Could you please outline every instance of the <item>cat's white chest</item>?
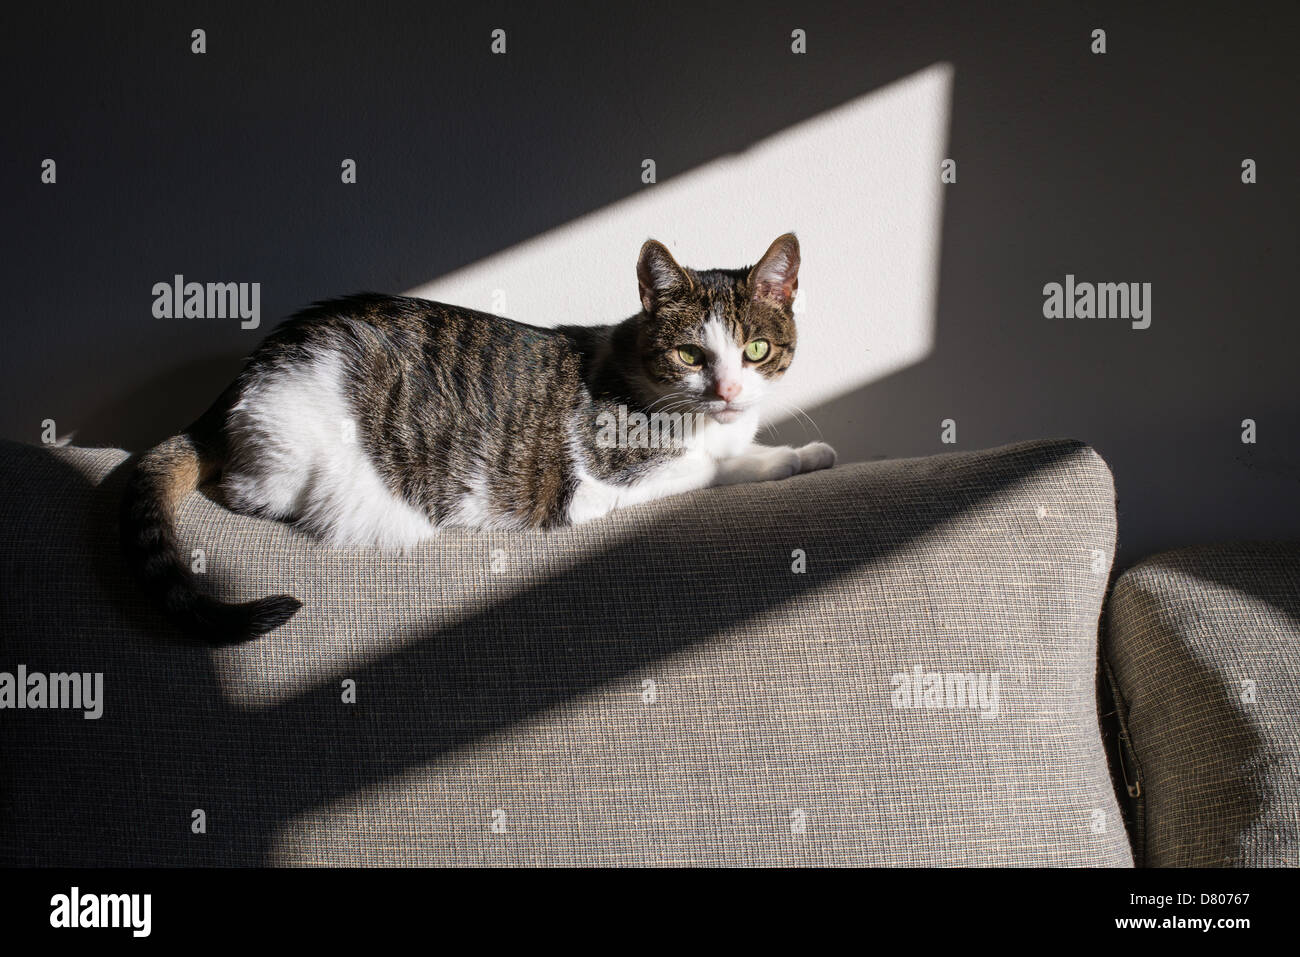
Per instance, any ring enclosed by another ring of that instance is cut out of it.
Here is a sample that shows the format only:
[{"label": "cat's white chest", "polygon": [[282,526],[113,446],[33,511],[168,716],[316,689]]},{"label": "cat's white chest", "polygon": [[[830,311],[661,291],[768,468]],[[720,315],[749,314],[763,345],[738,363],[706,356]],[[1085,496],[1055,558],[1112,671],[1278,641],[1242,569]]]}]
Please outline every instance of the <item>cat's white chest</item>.
[{"label": "cat's white chest", "polygon": [[723,424],[707,418],[695,431],[691,439],[687,444],[688,454],[698,454],[714,460],[728,459],[744,453],[751,445],[757,432],[759,421],[757,412],[751,412],[732,422]]}]

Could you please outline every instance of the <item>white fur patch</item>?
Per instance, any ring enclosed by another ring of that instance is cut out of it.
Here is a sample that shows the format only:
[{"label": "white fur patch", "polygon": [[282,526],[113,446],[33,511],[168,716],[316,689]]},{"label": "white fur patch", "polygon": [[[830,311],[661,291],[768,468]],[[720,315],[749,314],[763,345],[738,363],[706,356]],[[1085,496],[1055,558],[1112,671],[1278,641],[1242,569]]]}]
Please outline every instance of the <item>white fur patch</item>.
[{"label": "white fur patch", "polygon": [[714,312],[703,325],[704,346],[715,380],[726,379],[739,380],[742,369],[742,346],[736,342],[724,320]]},{"label": "white fur patch", "polygon": [[725,381],[738,382],[741,387],[740,391],[732,400],[734,405],[749,408],[761,400],[768,388],[768,380],[753,367],[743,361],[744,344],[736,341],[724,319],[715,310],[706,321],[703,327],[704,348],[709,361],[710,385],[708,391],[712,393],[712,384]]},{"label": "white fur patch", "polygon": [[232,449],[231,462],[222,478],[222,489],[236,508],[258,511],[270,517],[295,520],[305,529],[334,544],[400,548],[415,544],[436,534],[427,517],[391,492],[365,452],[343,388],[344,368],[338,353],[325,353],[306,364],[269,372],[243,395],[228,416],[228,428]]},{"label": "white fur patch", "polygon": [[694,433],[688,448],[699,451],[716,461],[742,454],[751,446],[759,426],[759,410],[751,408],[734,421],[724,424],[707,417],[702,418]]},{"label": "white fur patch", "polygon": [[498,517],[492,506],[486,475],[480,471],[466,481],[469,491],[458,500],[453,508],[438,524],[448,526],[460,526],[470,528],[482,528],[497,527],[504,524]]}]

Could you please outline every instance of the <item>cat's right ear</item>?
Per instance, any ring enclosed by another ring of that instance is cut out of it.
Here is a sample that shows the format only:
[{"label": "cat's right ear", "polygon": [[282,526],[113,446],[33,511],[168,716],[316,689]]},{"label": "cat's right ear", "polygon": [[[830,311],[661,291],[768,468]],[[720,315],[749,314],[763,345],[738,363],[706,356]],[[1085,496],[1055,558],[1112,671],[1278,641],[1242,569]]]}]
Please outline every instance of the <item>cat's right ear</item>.
[{"label": "cat's right ear", "polygon": [[676,261],[666,247],[652,238],[643,243],[638,259],[637,272],[641,303],[647,312],[652,312],[666,299],[688,292],[694,287],[691,277]]}]

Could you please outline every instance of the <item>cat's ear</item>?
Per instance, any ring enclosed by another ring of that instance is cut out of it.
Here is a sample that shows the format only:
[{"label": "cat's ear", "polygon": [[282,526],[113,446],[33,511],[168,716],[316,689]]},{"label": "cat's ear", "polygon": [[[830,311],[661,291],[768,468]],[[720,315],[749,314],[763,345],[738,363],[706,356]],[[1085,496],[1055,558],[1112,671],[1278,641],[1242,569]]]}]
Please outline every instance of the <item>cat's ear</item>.
[{"label": "cat's ear", "polygon": [[666,299],[692,290],[693,284],[691,277],[676,261],[666,247],[650,238],[643,244],[638,258],[637,273],[641,302],[646,312],[651,312]]},{"label": "cat's ear", "polygon": [[776,239],[749,273],[748,284],[752,298],[774,300],[784,306],[790,306],[798,286],[798,271],[800,264],[800,254],[798,241],[793,233],[787,233]]}]

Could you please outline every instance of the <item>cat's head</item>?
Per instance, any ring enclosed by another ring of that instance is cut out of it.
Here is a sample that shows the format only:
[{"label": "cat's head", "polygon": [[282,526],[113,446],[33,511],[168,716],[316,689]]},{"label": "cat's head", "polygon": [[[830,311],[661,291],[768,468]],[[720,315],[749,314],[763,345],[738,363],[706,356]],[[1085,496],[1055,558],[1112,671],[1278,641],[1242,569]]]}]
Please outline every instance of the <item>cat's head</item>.
[{"label": "cat's head", "polygon": [[638,345],[647,385],[661,411],[705,413],[721,423],[733,421],[756,407],[770,387],[784,374],[793,357],[796,340],[792,303],[797,288],[800,253],[796,237],[790,232],[775,240],[755,266],[747,269],[695,270],[679,265],[663,244],[648,239],[641,249],[637,269],[643,311],[639,325]]}]

